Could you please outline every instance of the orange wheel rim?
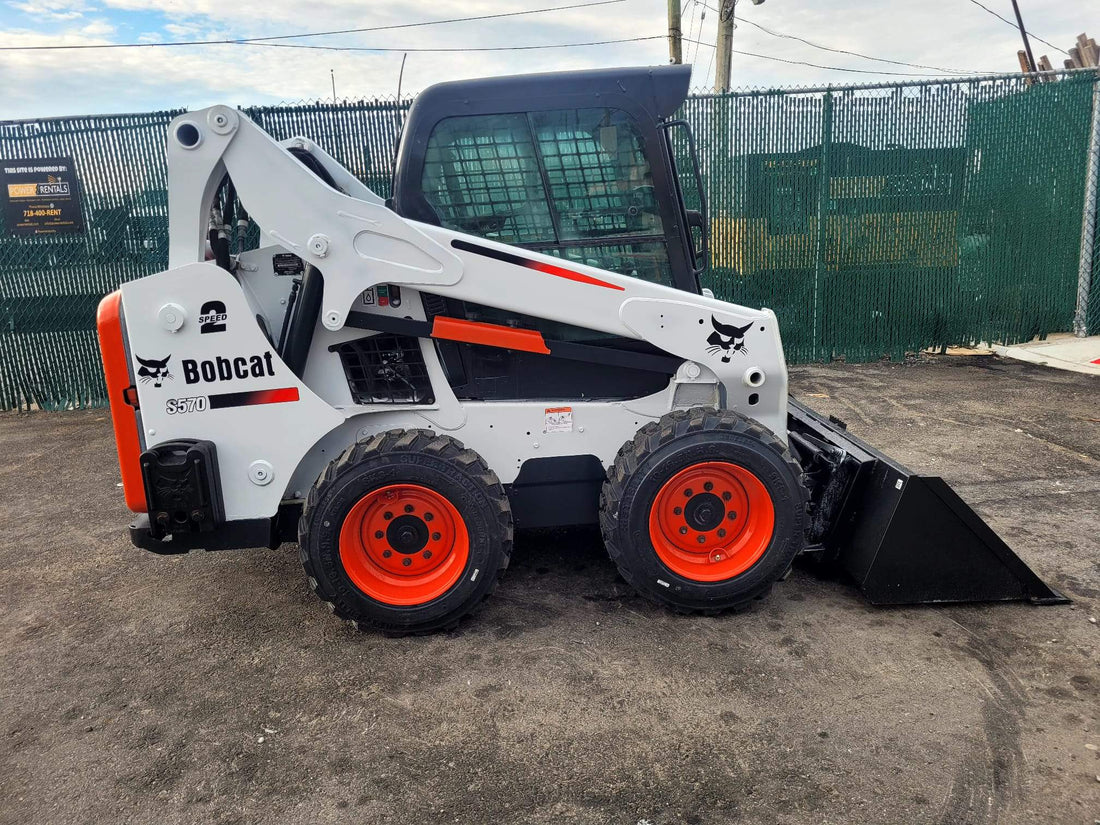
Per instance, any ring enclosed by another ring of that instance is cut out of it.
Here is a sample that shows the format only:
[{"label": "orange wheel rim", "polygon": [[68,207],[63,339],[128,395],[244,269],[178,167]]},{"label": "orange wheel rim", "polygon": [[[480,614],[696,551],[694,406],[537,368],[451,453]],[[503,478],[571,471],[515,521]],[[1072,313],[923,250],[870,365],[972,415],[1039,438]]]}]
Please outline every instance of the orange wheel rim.
[{"label": "orange wheel rim", "polygon": [[355,587],[371,598],[390,605],[409,606],[425,604],[443,595],[462,577],[469,555],[469,535],[464,521],[455,507],[446,497],[429,488],[408,484],[394,484],[374,490],[356,502],[345,519],[339,535],[340,561]]},{"label": "orange wheel rim", "polygon": [[687,579],[704,582],[727,580],[746,571],[759,560],[769,546],[774,532],[775,510],[769,493],[757,476],[743,467],[727,462],[706,462],[693,465],[678,472],[661,487],[650,510],[649,529],[651,542],[659,558],[669,570]]}]

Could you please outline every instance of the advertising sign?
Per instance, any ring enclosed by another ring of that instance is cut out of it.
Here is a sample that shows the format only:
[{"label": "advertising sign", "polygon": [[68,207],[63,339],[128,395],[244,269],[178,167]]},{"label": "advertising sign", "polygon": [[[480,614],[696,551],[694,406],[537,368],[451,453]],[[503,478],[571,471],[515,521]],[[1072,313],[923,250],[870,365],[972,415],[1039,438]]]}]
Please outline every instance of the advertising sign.
[{"label": "advertising sign", "polygon": [[75,169],[71,158],[46,158],[44,159],[0,160],[0,186],[4,199],[4,220],[8,232],[15,235],[38,235],[84,232],[84,224],[79,199]]}]

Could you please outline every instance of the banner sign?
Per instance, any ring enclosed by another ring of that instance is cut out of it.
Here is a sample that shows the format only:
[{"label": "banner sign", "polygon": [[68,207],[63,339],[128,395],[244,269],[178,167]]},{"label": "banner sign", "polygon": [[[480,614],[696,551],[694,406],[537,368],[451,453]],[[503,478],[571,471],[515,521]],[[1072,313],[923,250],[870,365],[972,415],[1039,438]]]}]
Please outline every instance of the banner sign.
[{"label": "banner sign", "polygon": [[34,235],[84,232],[84,227],[74,166],[71,158],[58,158],[15,160],[0,160],[0,186],[4,199],[4,220],[9,233],[16,235]]}]

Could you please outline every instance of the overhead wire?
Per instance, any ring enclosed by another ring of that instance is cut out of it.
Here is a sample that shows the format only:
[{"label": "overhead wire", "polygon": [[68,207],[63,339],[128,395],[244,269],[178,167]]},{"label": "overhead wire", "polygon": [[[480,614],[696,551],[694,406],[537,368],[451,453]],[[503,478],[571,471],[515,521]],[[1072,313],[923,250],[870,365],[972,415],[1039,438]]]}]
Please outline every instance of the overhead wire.
[{"label": "overhead wire", "polygon": [[626,2],[626,0],[588,0],[566,5],[464,17],[367,27],[244,38],[234,38],[215,40],[174,41],[155,43],[143,42],[88,44],[50,44],[31,46],[0,46],[0,51],[32,51],[170,47],[245,44],[336,35],[374,32],[513,17],[601,6]]},{"label": "overhead wire", "polygon": [[[1017,23],[1004,17],[977,0],[970,0],[970,2],[1019,31],[1020,29]],[[1024,30],[1028,36],[1068,56],[1071,56],[1068,51],[1057,46],[1029,31]]]},{"label": "overhead wire", "polygon": [[[910,72],[897,72],[881,70],[867,70],[823,65],[805,61],[783,58],[775,56],[739,50],[731,49],[731,53],[770,60],[795,65],[799,65],[826,70],[863,74],[918,77],[942,77],[938,74],[934,74]],[[702,43],[706,48],[717,49],[714,44]]]},{"label": "overhead wire", "polygon": [[538,50],[610,45],[614,44],[667,39],[667,34],[617,39],[557,44],[542,44],[484,47],[425,47],[421,48],[358,46],[331,46],[308,44],[273,43],[265,42],[247,42],[235,43],[231,41],[224,45],[243,45],[257,47],[284,48],[344,52],[403,52],[416,53],[489,52]]},{"label": "overhead wire", "polygon": [[902,66],[932,70],[949,74],[986,74],[972,70],[949,68],[877,57],[853,51],[822,45],[797,36],[774,31],[760,24],[742,17],[742,21],[774,37],[794,40],[821,50],[853,56],[872,61]]},{"label": "overhead wire", "polygon": [[[716,31],[715,41],[713,44],[709,44],[711,51],[709,56],[707,69],[704,77],[708,79],[712,77],[711,70],[717,49],[717,28]],[[719,27],[721,24],[721,16],[719,12],[717,20]],[[697,44],[696,57],[698,57],[698,47],[706,44]],[[704,0],[699,0],[706,9],[707,5]],[[702,28],[700,31],[700,36],[702,33]]]},{"label": "overhead wire", "polygon": [[[694,0],[687,0],[691,6],[691,18],[689,22],[689,28],[688,39],[689,41],[696,37],[693,33],[695,25],[695,17],[696,11],[703,8],[702,4]],[[695,55],[688,61],[693,64],[695,59],[697,59],[699,47],[696,44],[695,51]],[[700,20],[700,28],[698,34],[701,38],[702,30],[702,20]]]},{"label": "overhead wire", "polygon": [[[932,70],[950,74],[985,74],[985,72],[941,67],[877,57],[845,49],[820,44],[798,36],[782,33],[769,28],[747,18],[741,17],[738,22],[744,22],[774,37],[793,40],[820,50],[853,56],[872,61],[908,67]],[[713,11],[717,11],[704,2],[703,5]]]}]

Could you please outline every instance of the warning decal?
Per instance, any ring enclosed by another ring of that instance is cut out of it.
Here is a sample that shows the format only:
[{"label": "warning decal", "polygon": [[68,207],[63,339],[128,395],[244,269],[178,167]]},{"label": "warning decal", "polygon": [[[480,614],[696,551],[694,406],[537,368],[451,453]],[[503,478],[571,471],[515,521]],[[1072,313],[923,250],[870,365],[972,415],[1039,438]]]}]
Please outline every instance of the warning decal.
[{"label": "warning decal", "polygon": [[544,432],[548,433],[559,432],[572,432],[573,428],[572,407],[545,408]]}]

